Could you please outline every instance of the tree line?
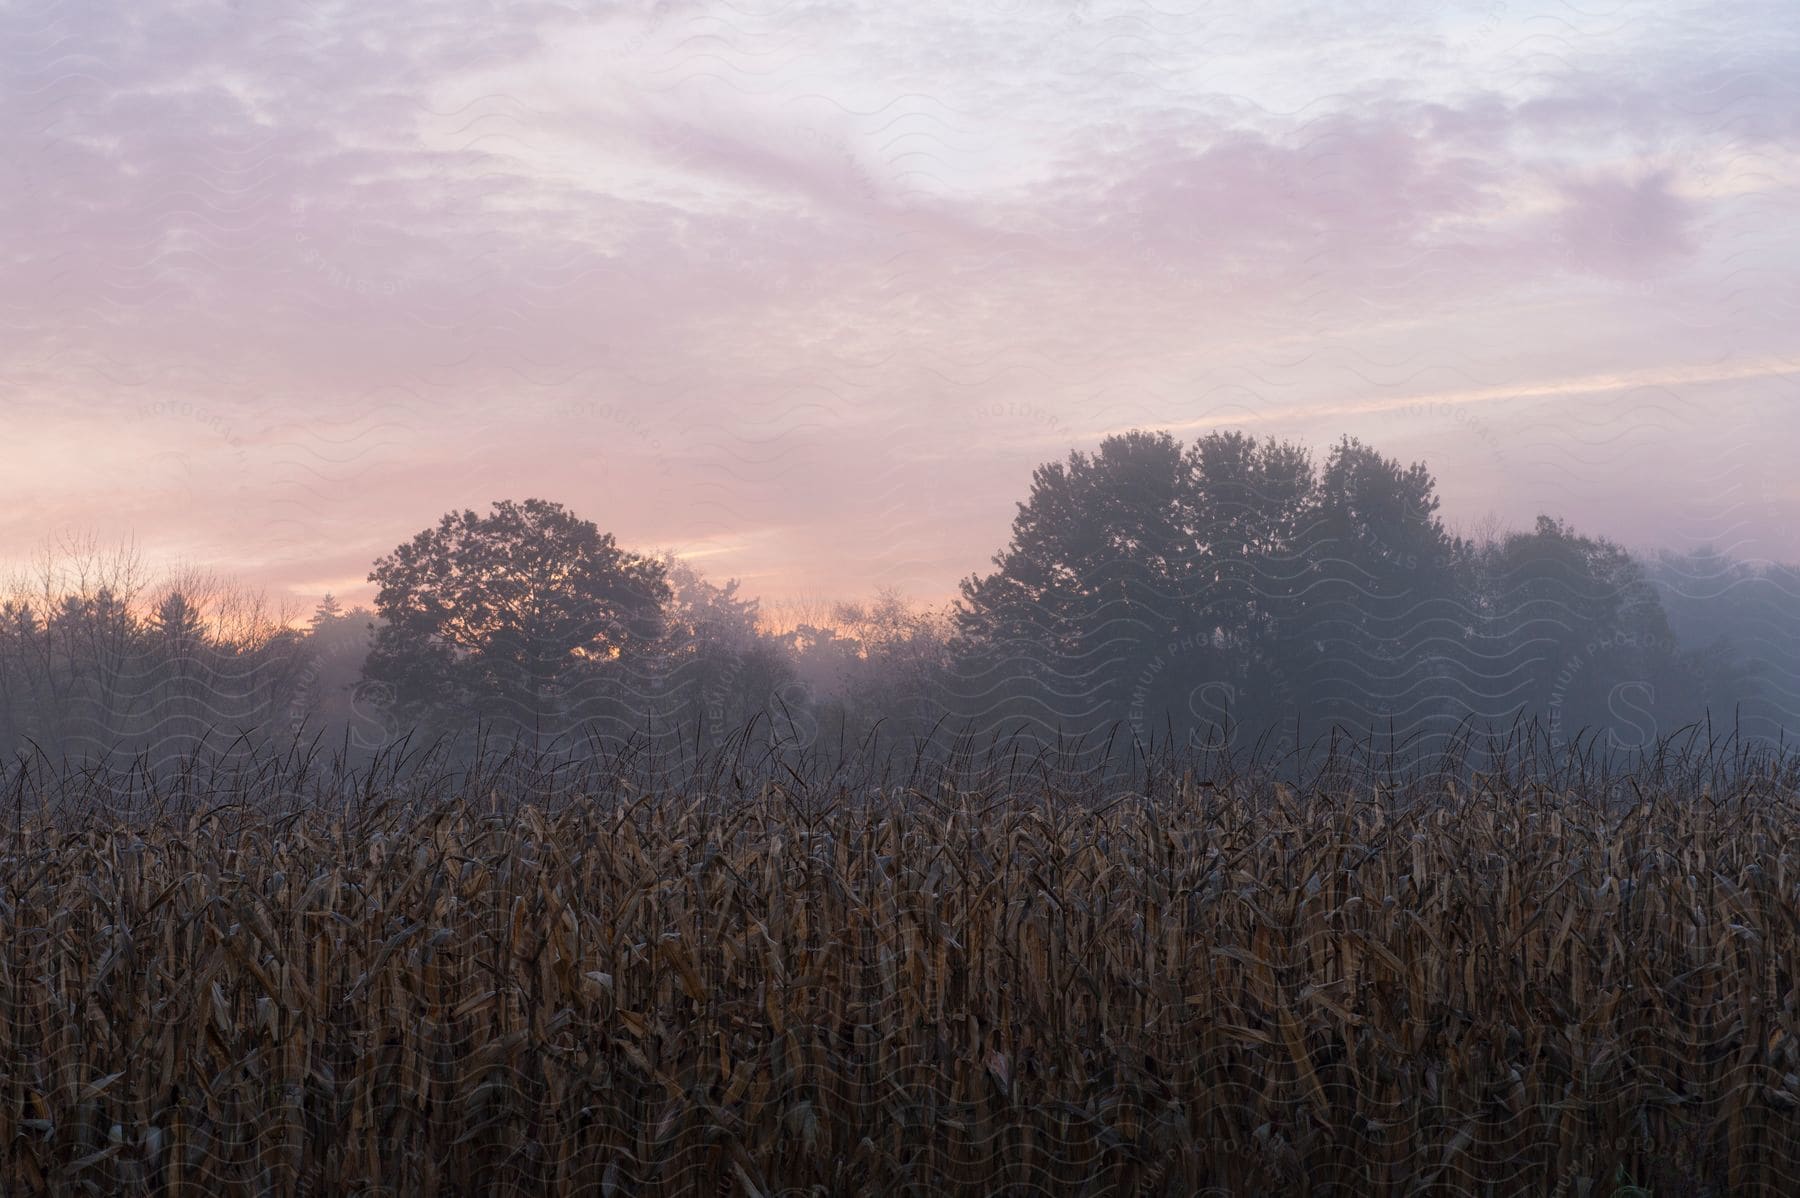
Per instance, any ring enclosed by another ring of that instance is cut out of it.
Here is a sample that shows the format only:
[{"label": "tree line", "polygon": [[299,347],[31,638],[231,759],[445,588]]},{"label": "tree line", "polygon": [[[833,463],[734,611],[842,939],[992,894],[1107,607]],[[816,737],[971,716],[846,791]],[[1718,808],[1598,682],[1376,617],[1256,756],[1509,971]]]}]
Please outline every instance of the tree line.
[{"label": "tree line", "polygon": [[717,585],[674,556],[631,553],[586,518],[541,498],[452,512],[372,564],[373,609],[347,609],[328,595],[304,624],[241,589],[194,571],[151,585],[134,557],[78,546],[16,581],[0,609],[0,741],[16,751],[84,759],[124,753],[171,761],[204,742],[323,736],[364,752],[409,735],[460,737],[475,727],[549,747],[636,741],[667,748],[704,747],[748,730],[777,742],[917,742],[943,733],[1060,738],[1121,734],[1163,744],[1295,748],[1327,733],[1425,743],[1472,724],[1500,728],[1526,717],[1551,741],[1632,750],[1710,717],[1753,737],[1778,738],[1800,712],[1800,577],[1792,566],[1738,561],[1712,548],[1640,560],[1615,543],[1544,515],[1531,528],[1464,537],[1445,529],[1433,475],[1346,436],[1321,456],[1296,443],[1219,431],[1185,445],[1166,432],[1132,431],[1038,468],[991,569],[965,578],[953,604],[921,609],[891,594],[777,623],[731,581]]}]

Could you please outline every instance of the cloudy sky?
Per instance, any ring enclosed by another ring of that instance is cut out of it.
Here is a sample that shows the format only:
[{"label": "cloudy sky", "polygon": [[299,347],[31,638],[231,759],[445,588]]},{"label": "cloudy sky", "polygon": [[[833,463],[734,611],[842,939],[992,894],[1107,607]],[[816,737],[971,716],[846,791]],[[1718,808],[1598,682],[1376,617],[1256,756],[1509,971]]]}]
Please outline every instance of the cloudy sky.
[{"label": "cloudy sky", "polygon": [[1451,524],[1522,524],[1544,510],[1637,546],[1717,544],[1749,557],[1800,559],[1800,7],[1784,2],[1236,5],[1092,0],[577,4],[396,1],[105,5],[26,0],[0,10],[0,561],[21,560],[61,529],[134,541],[149,560],[207,564],[309,603],[326,589],[366,598],[368,562],[450,509],[533,495],[562,501],[635,548],[671,548],[767,597],[858,595],[883,586],[939,600],[1001,545],[1034,465],[1118,429],[1242,427],[1324,446],[1344,432],[1433,467]]}]

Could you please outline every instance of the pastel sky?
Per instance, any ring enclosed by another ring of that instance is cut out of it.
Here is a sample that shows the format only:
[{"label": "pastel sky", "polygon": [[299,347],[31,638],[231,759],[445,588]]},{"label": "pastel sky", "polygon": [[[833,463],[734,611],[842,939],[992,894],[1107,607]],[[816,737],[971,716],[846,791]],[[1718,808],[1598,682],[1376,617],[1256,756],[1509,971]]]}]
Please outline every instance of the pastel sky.
[{"label": "pastel sky", "polygon": [[207,564],[308,604],[325,590],[366,599],[369,562],[448,510],[534,495],[561,501],[638,549],[670,548],[766,597],[864,595],[881,586],[940,600],[1001,545],[1034,465],[1127,428],[1244,428],[1325,446],[1346,432],[1435,469],[1449,523],[1519,525],[1546,511],[1638,547],[1715,544],[1755,558],[1800,559],[1800,5],[1769,3],[1340,3],[1286,6],[1087,0],[582,4],[473,2],[102,4],[25,0],[0,14],[0,561],[22,560],[58,529],[134,540],[147,559]]}]

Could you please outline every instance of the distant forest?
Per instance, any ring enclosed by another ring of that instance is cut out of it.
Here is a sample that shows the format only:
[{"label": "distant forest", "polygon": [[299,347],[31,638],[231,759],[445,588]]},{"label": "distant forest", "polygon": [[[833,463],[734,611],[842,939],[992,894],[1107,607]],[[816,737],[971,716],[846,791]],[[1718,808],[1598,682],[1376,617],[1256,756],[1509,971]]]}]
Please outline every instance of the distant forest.
[{"label": "distant forest", "polygon": [[317,740],[363,754],[406,737],[457,740],[476,728],[556,750],[635,741],[678,752],[745,735],[776,743],[913,744],[948,734],[1035,740],[1127,737],[1149,744],[1289,751],[1333,734],[1425,746],[1464,729],[1528,725],[1549,743],[1628,753],[1700,724],[1774,741],[1800,717],[1800,574],[1793,565],[1737,560],[1713,548],[1638,559],[1610,540],[1544,515],[1533,528],[1462,537],[1445,530],[1433,476],[1346,437],[1321,457],[1299,445],[1224,431],[1184,445],[1165,432],[1129,432],[1036,470],[1005,547],[942,609],[920,608],[890,594],[775,626],[735,582],[713,583],[676,557],[633,554],[583,516],[538,498],[452,513],[372,564],[375,609],[347,609],[328,595],[305,624],[221,579],[191,572],[153,584],[130,555],[67,550],[14,579],[0,611],[0,742],[14,758],[175,760],[194,748]]}]

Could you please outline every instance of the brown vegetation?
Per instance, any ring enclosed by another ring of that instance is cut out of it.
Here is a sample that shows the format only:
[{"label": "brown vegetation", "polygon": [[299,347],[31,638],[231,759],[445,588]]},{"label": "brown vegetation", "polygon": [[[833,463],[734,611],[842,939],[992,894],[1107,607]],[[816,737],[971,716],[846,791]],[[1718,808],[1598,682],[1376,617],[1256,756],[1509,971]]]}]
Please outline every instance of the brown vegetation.
[{"label": "brown vegetation", "polygon": [[1791,784],[1761,776],[1707,797],[1604,801],[1583,792],[1481,778],[1400,794],[1340,781],[1294,790],[1267,782],[1207,787],[1176,777],[1152,797],[899,790],[858,800],[764,782],[726,799],[616,790],[509,804],[488,789],[425,802],[192,806],[111,818],[29,806],[22,787],[0,844],[0,1190],[125,1193],[1235,1193],[1613,1193],[1624,1177],[1662,1193],[1783,1191],[1800,1173],[1800,1064],[1793,990],[1799,814]]}]

